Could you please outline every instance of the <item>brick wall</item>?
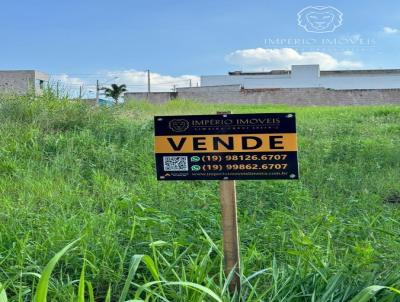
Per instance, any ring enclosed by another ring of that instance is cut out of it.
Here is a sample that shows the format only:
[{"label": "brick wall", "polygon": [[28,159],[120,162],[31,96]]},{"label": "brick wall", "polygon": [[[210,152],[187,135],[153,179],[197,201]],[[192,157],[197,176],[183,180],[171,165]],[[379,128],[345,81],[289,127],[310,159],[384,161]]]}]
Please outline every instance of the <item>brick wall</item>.
[{"label": "brick wall", "polygon": [[[218,103],[269,104],[308,105],[367,105],[396,104],[400,105],[400,89],[377,89],[355,90],[336,90],[321,88],[297,88],[275,89],[242,89],[237,85],[231,85],[227,86],[218,86],[185,88],[178,88],[175,96],[168,93],[152,93],[150,97],[150,101],[157,103],[165,102],[176,96],[177,98],[195,100],[203,102]],[[147,93],[143,93],[143,97],[139,97],[139,94],[129,93],[128,99],[143,99],[147,97]]]},{"label": "brick wall", "polygon": [[177,93],[171,92],[151,92],[148,96],[148,93],[144,92],[126,92],[124,95],[124,101],[145,100],[147,100],[153,103],[161,103],[166,102],[177,97]]}]

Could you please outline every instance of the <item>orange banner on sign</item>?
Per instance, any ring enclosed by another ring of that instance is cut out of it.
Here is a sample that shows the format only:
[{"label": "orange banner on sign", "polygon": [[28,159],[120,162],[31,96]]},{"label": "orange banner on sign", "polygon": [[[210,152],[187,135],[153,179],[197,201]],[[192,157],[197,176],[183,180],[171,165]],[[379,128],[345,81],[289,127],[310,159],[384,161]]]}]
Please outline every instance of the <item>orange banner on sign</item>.
[{"label": "orange banner on sign", "polygon": [[170,136],[155,136],[155,153],[207,153],[230,152],[274,152],[297,151],[297,135],[294,133],[278,133],[274,134],[243,134],[221,135],[202,135]]}]

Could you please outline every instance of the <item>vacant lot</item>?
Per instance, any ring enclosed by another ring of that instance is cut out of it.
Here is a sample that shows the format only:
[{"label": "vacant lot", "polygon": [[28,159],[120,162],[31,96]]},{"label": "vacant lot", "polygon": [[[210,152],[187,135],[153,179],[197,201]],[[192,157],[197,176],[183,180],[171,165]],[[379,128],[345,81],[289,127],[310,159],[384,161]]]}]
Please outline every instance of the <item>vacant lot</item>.
[{"label": "vacant lot", "polygon": [[[87,300],[105,301],[107,292],[111,301],[141,299],[148,301],[230,301],[221,271],[221,239],[218,185],[217,181],[177,182],[156,182],[153,149],[153,115],[214,113],[218,111],[247,112],[276,112],[295,111],[297,115],[301,180],[297,181],[238,181],[238,205],[243,277],[242,301],[348,301],[365,288],[374,284],[400,288],[400,106],[358,107],[295,107],[271,106],[205,105],[187,101],[176,101],[159,106],[142,103],[125,105],[117,108],[100,108],[46,97],[34,100],[26,98],[0,100],[0,280],[10,301],[32,301],[41,272],[55,253],[74,240],[81,238],[60,260],[53,271],[48,291],[49,301],[81,301],[83,283]],[[393,291],[384,288],[376,294],[375,301],[400,301]]]}]

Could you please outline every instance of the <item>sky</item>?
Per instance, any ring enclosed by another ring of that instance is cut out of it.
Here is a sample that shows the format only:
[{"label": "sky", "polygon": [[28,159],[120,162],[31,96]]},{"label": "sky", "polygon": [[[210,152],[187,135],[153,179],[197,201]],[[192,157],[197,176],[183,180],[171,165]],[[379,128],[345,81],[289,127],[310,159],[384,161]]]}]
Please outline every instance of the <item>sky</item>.
[{"label": "sky", "polygon": [[[289,68],[294,64],[318,64],[325,70],[346,69],[400,68],[400,0],[372,1],[341,1],[317,0],[313,1],[227,0],[167,0],[136,1],[132,0],[40,0],[2,1],[0,12],[0,31],[2,39],[0,50],[0,70],[21,69],[36,69],[50,74],[52,83],[58,81],[67,89],[75,90],[82,85],[86,93],[91,95],[96,78],[104,85],[114,82],[127,84],[130,91],[143,91],[147,89],[146,70],[151,70],[152,91],[170,91],[174,85],[178,87],[197,85],[200,75],[225,74],[232,70],[255,71],[264,71]],[[331,26],[327,28],[315,26],[323,17]]]}]

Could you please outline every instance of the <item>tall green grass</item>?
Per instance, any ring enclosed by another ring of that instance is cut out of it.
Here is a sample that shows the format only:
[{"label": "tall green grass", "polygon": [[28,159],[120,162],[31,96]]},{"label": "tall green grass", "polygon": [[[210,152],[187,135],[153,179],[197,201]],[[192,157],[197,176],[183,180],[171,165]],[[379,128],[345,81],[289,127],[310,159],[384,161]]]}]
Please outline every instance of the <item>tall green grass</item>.
[{"label": "tall green grass", "polygon": [[[359,107],[294,107],[258,105],[207,105],[186,101],[176,101],[157,106],[145,103],[132,103],[112,108],[101,108],[80,102],[60,101],[49,92],[43,97],[9,97],[0,100],[0,301],[46,301],[93,301],[352,301],[400,301],[396,288],[400,288],[400,217],[400,106]],[[218,182],[156,182],[154,172],[152,116],[156,114],[182,114],[211,113],[228,110],[235,112],[262,112],[293,111],[297,112],[301,181],[238,181],[238,202],[242,263],[242,290],[234,297],[226,290],[230,278],[223,275],[218,190]]]}]

